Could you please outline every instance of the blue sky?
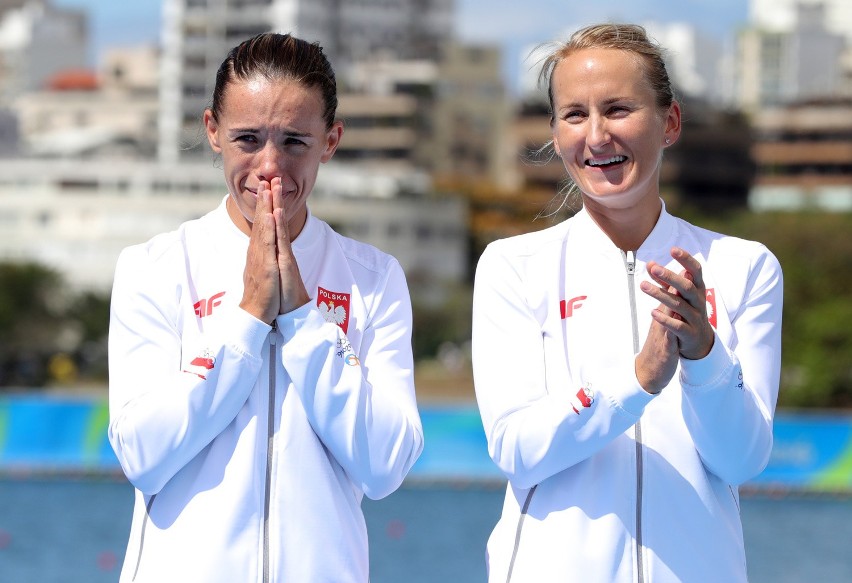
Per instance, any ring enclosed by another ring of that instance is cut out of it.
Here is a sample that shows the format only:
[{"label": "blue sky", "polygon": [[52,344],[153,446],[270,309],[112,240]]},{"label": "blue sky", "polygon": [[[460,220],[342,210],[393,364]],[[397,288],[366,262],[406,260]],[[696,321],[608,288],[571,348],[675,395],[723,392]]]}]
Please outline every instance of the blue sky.
[{"label": "blue sky", "polygon": [[102,48],[112,46],[132,46],[158,42],[160,21],[160,2],[156,0],[52,0],[58,6],[83,8],[89,10],[89,28],[91,39],[92,63],[96,63],[96,56]]},{"label": "blue sky", "polygon": [[[613,0],[582,2],[575,0],[456,0],[456,33],[463,41],[501,45],[504,49],[505,69],[510,75],[520,67],[521,56],[528,46],[563,37],[566,30],[594,22],[619,20],[628,21],[689,22],[706,34],[722,41],[730,40],[735,30],[747,22],[748,0]],[[53,0],[57,5],[89,8],[92,39],[92,61],[104,46],[129,46],[158,41],[161,2],[154,0]]]}]

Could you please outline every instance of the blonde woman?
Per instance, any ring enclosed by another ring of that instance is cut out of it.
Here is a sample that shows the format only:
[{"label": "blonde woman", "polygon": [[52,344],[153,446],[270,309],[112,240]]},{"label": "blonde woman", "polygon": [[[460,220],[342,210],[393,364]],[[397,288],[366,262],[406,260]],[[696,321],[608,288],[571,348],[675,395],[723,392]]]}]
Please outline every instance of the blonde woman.
[{"label": "blonde woman", "polygon": [[681,135],[681,107],[674,99],[660,50],[639,26],[610,24],[582,28],[549,55],[541,72],[550,98],[553,145],[582,201],[582,210],[556,227],[491,243],[478,263],[474,297],[473,358],[476,392],[491,457],[509,479],[502,516],[487,543],[490,583],[624,583],[705,582],[746,583],[747,577],[737,487],[764,469],[772,444],[772,424],[779,382],[782,275],[778,262],[763,245],[707,231],[670,215],[660,197],[659,177],[662,155]]}]

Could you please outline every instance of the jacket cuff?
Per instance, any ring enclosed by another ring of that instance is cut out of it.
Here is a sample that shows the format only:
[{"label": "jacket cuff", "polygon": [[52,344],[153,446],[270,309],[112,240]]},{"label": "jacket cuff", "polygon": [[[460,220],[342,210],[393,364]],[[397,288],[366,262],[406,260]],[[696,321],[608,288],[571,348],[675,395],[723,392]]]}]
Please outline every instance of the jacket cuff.
[{"label": "jacket cuff", "polygon": [[302,306],[290,312],[277,316],[276,320],[279,330],[286,341],[292,339],[299,330],[306,326],[313,328],[320,328],[325,322],[325,321],[310,301]]},{"label": "jacket cuff", "polygon": [[[649,393],[643,389],[636,377],[634,359],[631,359],[629,365],[614,367],[613,371],[602,376],[599,380],[601,389],[610,400],[615,408],[623,411],[637,418],[641,416],[645,408],[656,396]],[[616,369],[623,372],[617,373]]]},{"label": "jacket cuff", "polygon": [[241,352],[251,355],[260,355],[262,348],[270,330],[271,326],[259,320],[241,308],[233,309],[232,320],[232,324],[229,328],[225,341],[236,348]]},{"label": "jacket cuff", "polygon": [[720,379],[724,378],[734,363],[724,344],[716,334],[710,353],[701,359],[693,360],[680,358],[680,376],[681,384],[685,387],[698,388],[714,384]]}]

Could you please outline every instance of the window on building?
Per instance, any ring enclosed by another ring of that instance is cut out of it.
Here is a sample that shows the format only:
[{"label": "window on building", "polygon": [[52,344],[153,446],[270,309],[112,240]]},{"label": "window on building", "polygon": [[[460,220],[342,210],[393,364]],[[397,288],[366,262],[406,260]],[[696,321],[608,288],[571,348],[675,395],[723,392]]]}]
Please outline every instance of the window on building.
[{"label": "window on building", "polygon": [[432,225],[420,223],[415,226],[415,237],[418,242],[427,242],[431,240],[434,236],[434,231]]},{"label": "window on building", "polygon": [[402,231],[402,225],[396,222],[392,222],[387,225],[386,233],[388,238],[400,238]]},{"label": "window on building", "polygon": [[83,191],[87,190],[94,191],[98,189],[98,182],[94,179],[65,179],[58,182],[59,189],[65,191]]}]

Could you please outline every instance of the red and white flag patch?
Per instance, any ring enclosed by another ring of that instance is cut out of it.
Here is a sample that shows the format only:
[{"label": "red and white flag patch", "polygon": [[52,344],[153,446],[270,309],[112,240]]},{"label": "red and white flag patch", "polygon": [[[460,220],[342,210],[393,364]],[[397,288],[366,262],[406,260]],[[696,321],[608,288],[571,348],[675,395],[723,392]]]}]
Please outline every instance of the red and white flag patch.
[{"label": "red and white flag patch", "polygon": [[715,330],[717,327],[717,320],[716,297],[713,287],[706,289],[706,310],[709,322]]},{"label": "red and white flag patch", "polygon": [[577,393],[571,399],[571,404],[574,412],[579,415],[582,410],[591,407],[594,402],[594,392],[589,388],[584,387],[579,389]]},{"label": "red and white flag patch", "polygon": [[317,307],[324,319],[328,322],[337,324],[343,331],[344,333],[348,333],[351,294],[338,292],[333,292],[318,286],[317,291]]},{"label": "red and white flag patch", "polygon": [[201,354],[193,359],[190,363],[188,369],[183,370],[183,372],[196,375],[205,381],[208,373],[215,368],[216,359],[209,350],[205,349]]}]

